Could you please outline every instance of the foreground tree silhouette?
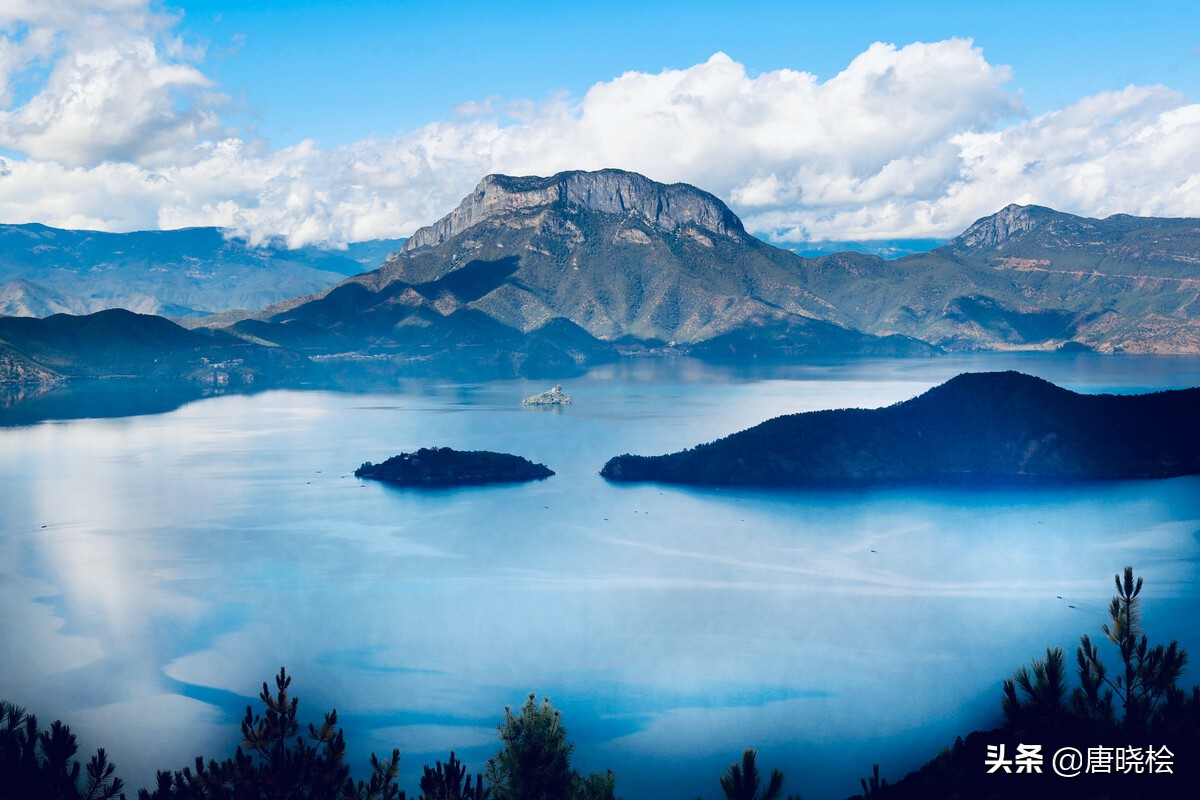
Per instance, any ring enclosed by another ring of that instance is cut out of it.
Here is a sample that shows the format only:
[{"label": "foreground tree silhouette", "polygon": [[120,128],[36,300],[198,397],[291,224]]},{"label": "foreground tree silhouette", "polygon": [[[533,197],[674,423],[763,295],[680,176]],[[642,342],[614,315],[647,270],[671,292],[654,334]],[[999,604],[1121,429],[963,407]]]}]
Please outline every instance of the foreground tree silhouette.
[{"label": "foreground tree silhouette", "polygon": [[757,751],[747,748],[743,753],[741,766],[734,762],[719,780],[726,800],[778,800],[782,797],[783,773],[778,769],[773,769],[768,785],[760,795],[761,781],[756,762]]},{"label": "foreground tree silhouette", "polygon": [[476,774],[474,786],[465,769],[452,750],[445,766],[441,761],[436,762],[436,768],[424,767],[424,773],[420,781],[421,796],[418,800],[486,800],[489,794],[488,790],[483,787],[483,776]]},{"label": "foreground tree silhouette", "polygon": [[[1103,634],[1118,648],[1122,663],[1120,672],[1113,680],[1099,658],[1097,648],[1085,633],[1077,652],[1080,686],[1072,695],[1072,707],[1080,715],[1094,722],[1106,732],[1117,730],[1128,737],[1144,735],[1154,723],[1159,721],[1169,698],[1177,692],[1176,683],[1188,661],[1187,653],[1173,639],[1168,646],[1158,645],[1150,649],[1140,621],[1139,597],[1144,579],[1134,577],[1133,568],[1127,565],[1123,575],[1113,576],[1118,594],[1112,598],[1109,610],[1111,623],[1102,625]],[[1120,721],[1116,720],[1116,705],[1120,706],[1122,713]]]},{"label": "foreground tree silhouette", "polygon": [[1059,730],[1065,722],[1069,712],[1064,702],[1067,696],[1067,681],[1065,657],[1062,648],[1047,648],[1045,660],[1033,659],[1032,670],[1023,666],[1019,668],[1012,678],[1004,681],[1002,685],[1002,709],[1010,728],[1019,729]]},{"label": "foreground tree silhouette", "polygon": [[1099,647],[1084,633],[1076,653],[1079,683],[1070,696],[1070,705],[1066,705],[1066,671],[1064,654],[1060,648],[1047,648],[1045,660],[1033,660],[1032,671],[1022,666],[1003,686],[1002,707],[1011,729],[1056,732],[1067,729],[1108,737],[1116,736],[1132,741],[1187,709],[1188,700],[1176,685],[1189,659],[1176,641],[1151,647],[1141,625],[1140,601],[1143,579],[1134,575],[1133,567],[1126,567],[1123,573],[1113,576],[1117,591],[1109,606],[1109,621],[1100,627],[1108,640],[1117,647],[1122,664],[1114,678],[1099,656]]},{"label": "foreground tree silhouette", "polygon": [[85,769],[73,758],[79,749],[76,738],[61,721],[53,722],[49,730],[41,731],[35,716],[26,714],[25,710],[5,701],[0,701],[0,800],[110,800],[124,797],[122,781],[114,776],[115,766],[108,762],[103,747],[90,759]]},{"label": "foreground tree silhouette", "polygon": [[872,775],[868,778],[866,777],[860,778],[864,798],[875,798],[880,796],[882,790],[886,789],[888,785],[888,781],[880,778],[880,764],[872,764]]},{"label": "foreground tree silhouette", "polygon": [[395,748],[389,761],[380,761],[373,753],[371,757],[371,777],[366,781],[353,782],[345,762],[345,744],[342,730],[338,728],[336,710],[325,714],[321,727],[308,725],[308,738],[298,735],[298,698],[289,696],[291,680],[282,667],[275,679],[276,691],[273,695],[265,682],[260,697],[266,709],[263,716],[256,715],[249,706],[242,724],[243,746],[238,748],[233,758],[220,762],[196,757],[194,771],[188,767],[175,773],[159,771],[155,791],[140,790],[138,800],[403,800],[404,795],[396,785],[399,769],[399,751]]},{"label": "foreground tree silhouette", "polygon": [[615,782],[612,772],[585,776],[571,768],[569,761],[575,747],[567,739],[566,731],[561,722],[561,713],[553,708],[547,696],[539,706],[532,692],[516,715],[506,706],[504,719],[498,726],[502,750],[487,764],[486,779],[494,800],[614,800]]},{"label": "foreground tree silhouette", "polygon": [[487,779],[496,800],[561,800],[569,795],[572,782],[570,759],[574,746],[567,741],[565,728],[561,724],[561,713],[553,708],[547,696],[539,706],[532,692],[516,715],[506,706],[503,720],[498,727],[502,750],[487,764]]},{"label": "foreground tree silhouette", "polygon": [[610,768],[604,774],[592,773],[586,776],[576,771],[573,776],[572,800],[615,800],[615,776]]},{"label": "foreground tree silhouette", "polygon": [[[1045,659],[1036,659],[1003,683],[1001,702],[1006,724],[997,730],[974,732],[904,779],[876,791],[864,784],[864,797],[899,798],[961,797],[1020,798],[1051,796],[1062,799],[1111,800],[1118,798],[1193,799],[1200,784],[1200,764],[1193,755],[1200,751],[1200,686],[1184,693],[1177,685],[1189,656],[1176,642],[1151,647],[1142,627],[1140,609],[1143,580],[1128,566],[1114,577],[1117,592],[1108,607],[1108,620],[1100,628],[1119,655],[1120,663],[1111,672],[1101,658],[1100,647],[1084,634],[1076,653],[1078,686],[1069,692],[1066,659],[1062,648],[1047,648]],[[1060,748],[1072,748],[1088,754],[1110,752],[1115,760],[1074,782],[1054,775],[1050,758]],[[1045,759],[1041,773],[1019,774],[1014,757],[1021,745],[1037,745]],[[1007,757],[1010,770],[1000,769],[1000,762]],[[1125,759],[1127,768],[1119,768],[1117,758]],[[1160,769],[1165,758],[1170,770]]]}]

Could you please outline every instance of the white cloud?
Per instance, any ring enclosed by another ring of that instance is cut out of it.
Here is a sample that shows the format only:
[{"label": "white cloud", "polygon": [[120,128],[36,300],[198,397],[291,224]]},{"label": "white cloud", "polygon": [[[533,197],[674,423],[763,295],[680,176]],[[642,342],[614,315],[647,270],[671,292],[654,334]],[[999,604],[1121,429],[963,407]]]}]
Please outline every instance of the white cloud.
[{"label": "white cloud", "polygon": [[1186,104],[1182,95],[1161,87],[1132,87],[1087,98],[1069,107],[1006,130],[958,136],[964,166],[961,180],[941,203],[985,207],[994,197],[1008,196],[1019,202],[1033,202],[1098,217],[1116,213],[1192,216],[1200,214],[1200,105]]},{"label": "white cloud", "polygon": [[[175,19],[151,11],[145,0],[75,0],[49,10],[33,3],[0,9],[0,100],[0,146],[21,154],[0,164],[0,219],[117,230],[217,224],[259,239],[282,233],[294,244],[404,235],[448,212],[485,173],[548,174],[565,169],[626,168],[663,181],[688,181],[727,200],[752,230],[784,241],[947,236],[1010,202],[1036,202],[1091,216],[1118,212],[1185,215],[1200,213],[1200,108],[1164,87],[1134,87],[1090,97],[1059,111],[1028,119],[1009,67],[991,65],[970,40],[871,46],[828,81],[794,69],[753,74],[721,52],[695,66],[652,74],[631,72],[593,86],[582,98],[560,96],[542,103],[465,99],[452,116],[400,135],[323,149],[307,141],[277,149],[220,127],[216,114],[223,99],[202,68],[202,54],[171,35]],[[14,78],[38,64],[50,72],[33,96],[15,100]]]},{"label": "white cloud", "polygon": [[17,151],[31,159],[57,162],[70,166],[92,166],[110,160],[147,165],[172,163],[199,139],[221,133],[214,108],[224,100],[220,94],[208,91],[213,83],[192,62],[203,55],[167,33],[176,18],[150,10],[145,0],[70,0],[56,3],[15,3],[0,10],[0,98],[10,107],[14,99],[13,83],[32,69],[48,65],[50,70],[35,93],[15,107],[0,110],[0,147]]},{"label": "white cloud", "polygon": [[44,90],[15,112],[0,112],[0,145],[17,149],[35,159],[54,160],[73,165],[89,165],[108,160],[145,164],[168,163],[180,155],[179,144],[190,144],[198,137],[220,131],[215,113],[202,109],[171,110],[175,91],[209,87],[209,80],[193,67],[161,62],[152,42],[142,40],[71,54],[56,65]]}]

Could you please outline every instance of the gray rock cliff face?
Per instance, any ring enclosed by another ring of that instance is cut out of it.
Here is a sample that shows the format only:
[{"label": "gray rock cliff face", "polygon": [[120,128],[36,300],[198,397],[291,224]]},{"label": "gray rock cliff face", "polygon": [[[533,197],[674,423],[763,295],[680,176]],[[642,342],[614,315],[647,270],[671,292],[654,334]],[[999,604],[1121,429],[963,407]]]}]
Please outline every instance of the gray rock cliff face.
[{"label": "gray rock cliff face", "polygon": [[663,185],[638,174],[613,169],[592,172],[574,171],[560,173],[547,178],[487,175],[455,210],[434,224],[418,230],[404,245],[405,253],[422,247],[436,246],[486,219],[500,215],[545,209],[568,210],[573,208],[614,215],[638,215],[654,226],[667,231],[693,226],[719,235],[742,239],[746,234],[740,221],[726,205],[712,195],[685,184]]},{"label": "gray rock cliff face", "polygon": [[[871,255],[844,252],[810,260],[753,238],[720,200],[692,186],[660,184],[633,172],[602,170],[541,177],[487,176],[446,218],[421,230],[379,269],[354,277],[335,289],[272,307],[258,318],[335,329],[372,341],[411,341],[431,324],[448,325],[445,340],[482,329],[468,321],[489,319],[526,337],[555,320],[573,322],[570,336],[692,348],[692,354],[716,360],[929,352],[929,345],[949,349],[1056,349],[1070,344],[1103,352],[1194,353],[1200,349],[1200,220],[1131,217],[1085,218],[1034,205],[1012,205],[979,220],[946,246],[890,262]],[[277,333],[288,343],[295,327]]]},{"label": "gray rock cliff face", "polygon": [[1053,210],[1038,206],[1026,206],[1011,204],[995,214],[978,220],[965,231],[946,245],[948,249],[961,251],[976,248],[988,249],[1000,247],[1012,239],[1018,238],[1044,225],[1059,214]]}]

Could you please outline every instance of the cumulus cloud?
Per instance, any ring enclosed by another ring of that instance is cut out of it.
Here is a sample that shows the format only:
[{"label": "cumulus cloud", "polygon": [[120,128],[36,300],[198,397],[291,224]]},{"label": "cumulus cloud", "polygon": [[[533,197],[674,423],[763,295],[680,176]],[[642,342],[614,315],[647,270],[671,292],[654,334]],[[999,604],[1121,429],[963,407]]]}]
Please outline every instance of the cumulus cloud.
[{"label": "cumulus cloud", "polygon": [[[169,34],[175,17],[152,11],[145,0],[68,0],[52,3],[27,3],[22,0],[0,10],[0,97],[0,146],[34,159],[84,167],[112,161],[149,165],[169,163],[186,154],[186,148],[201,138],[221,133],[215,109],[224,99],[192,61],[203,55]],[[14,108],[14,83],[38,67],[49,71],[35,93]]]},{"label": "cumulus cloud", "polygon": [[[1067,108],[1030,119],[1010,68],[991,64],[970,40],[871,46],[827,81],[807,72],[784,69],[755,74],[721,52],[698,65],[654,73],[630,72],[593,86],[581,97],[558,96],[541,103],[465,98],[452,116],[402,134],[323,149],[306,140],[280,149],[221,127],[216,116],[223,97],[203,71],[202,55],[172,35],[174,19],[152,11],[144,0],[71,0],[50,10],[18,3],[0,13],[0,146],[20,155],[0,161],[0,219],[112,230],[218,224],[257,241],[282,234],[293,244],[404,235],[442,216],[488,172],[543,175],[566,169],[625,168],[662,180],[691,182],[728,201],[752,230],[783,242],[949,236],[1010,202],[1037,202],[1077,213],[1200,214],[1200,108],[1166,87],[1131,87],[1086,98]],[[49,72],[36,93],[18,101],[13,77],[39,66]]]},{"label": "cumulus cloud", "polygon": [[1005,130],[965,134],[955,139],[961,152],[962,176],[945,203],[962,202],[980,206],[996,196],[1008,196],[1017,202],[1036,202],[1060,208],[1082,210],[1101,216],[1115,213],[1200,215],[1200,105],[1186,103],[1182,94],[1161,87],[1132,87],[1089,97],[1069,107]]}]

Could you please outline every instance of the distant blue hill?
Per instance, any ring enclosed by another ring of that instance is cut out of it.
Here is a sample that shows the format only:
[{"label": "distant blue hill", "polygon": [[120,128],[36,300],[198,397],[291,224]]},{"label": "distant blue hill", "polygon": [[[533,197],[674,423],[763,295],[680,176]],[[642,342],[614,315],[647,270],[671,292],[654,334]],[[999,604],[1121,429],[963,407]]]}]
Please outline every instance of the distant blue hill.
[{"label": "distant blue hill", "polygon": [[0,315],[45,317],[55,313],[86,314],[113,307],[174,317],[196,317],[236,308],[258,308],[284,299],[323,290],[350,276],[375,268],[402,245],[403,239],[377,240],[352,244],[344,250],[308,246],[292,250],[279,240],[256,248],[213,227],[119,233],[59,229],[35,223],[0,225]]},{"label": "distant blue hill", "polygon": [[261,346],[222,331],[190,331],[161,316],[139,314],[123,309],[110,309],[83,316],[57,314],[46,318],[0,317],[0,384],[44,389],[68,379],[109,378],[148,379],[173,382],[182,381],[219,390],[270,385],[286,379],[295,381],[310,363],[305,357],[285,348]]}]

